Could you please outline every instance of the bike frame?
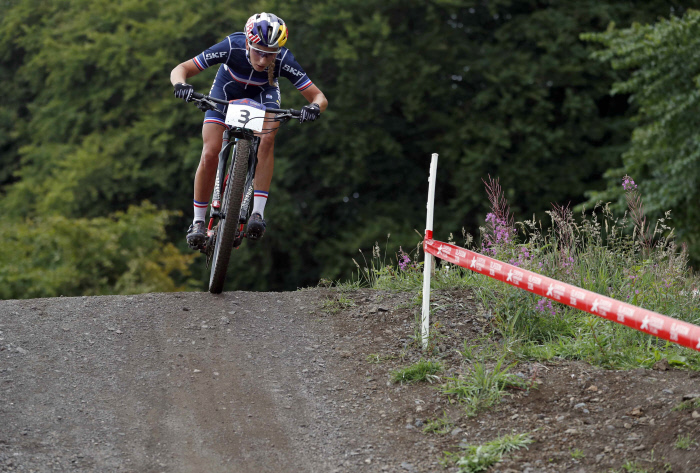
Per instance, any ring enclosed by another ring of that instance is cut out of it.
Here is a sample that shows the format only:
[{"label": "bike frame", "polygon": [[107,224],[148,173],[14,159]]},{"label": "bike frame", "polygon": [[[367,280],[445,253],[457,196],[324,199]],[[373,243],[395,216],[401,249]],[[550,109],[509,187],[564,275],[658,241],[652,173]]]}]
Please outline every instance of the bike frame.
[{"label": "bike frame", "polygon": [[249,205],[252,199],[254,178],[257,164],[257,154],[260,141],[260,137],[255,135],[252,131],[244,128],[233,128],[223,131],[223,137],[222,148],[219,154],[219,158],[214,190],[211,204],[213,211],[210,216],[208,228],[208,232],[211,233],[215,225],[215,219],[225,218],[228,216],[220,214],[221,196],[225,189],[226,181],[227,177],[226,170],[229,158],[235,156],[235,147],[238,139],[246,139],[250,141],[252,145],[252,149],[248,157],[247,175],[244,190],[244,195],[239,215],[239,228],[240,238],[238,235],[234,247],[236,249],[244,237],[243,228],[247,221]]}]

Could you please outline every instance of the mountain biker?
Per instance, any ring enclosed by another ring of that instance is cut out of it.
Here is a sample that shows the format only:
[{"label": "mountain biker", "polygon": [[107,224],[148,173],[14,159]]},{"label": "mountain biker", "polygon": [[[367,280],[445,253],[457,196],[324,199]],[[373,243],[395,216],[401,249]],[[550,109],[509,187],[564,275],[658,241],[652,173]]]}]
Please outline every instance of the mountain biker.
[{"label": "mountain biker", "polygon": [[[226,100],[249,98],[269,107],[280,108],[281,98],[277,77],[285,76],[310,103],[302,108],[300,122],[315,121],[328,105],[323,93],[311,81],[288,49],[283,47],[288,40],[288,29],[284,21],[276,15],[264,12],[252,15],[247,21],[244,32],[233,33],[219,43],[212,46],[194,58],[180,64],[173,69],[170,76],[176,97],[190,102],[194,87],[185,81],[214,64],[221,63],[210,92],[211,96]],[[229,128],[225,123],[226,105],[217,105],[218,111],[206,111],[202,128],[203,148],[194,183],[194,219],[187,233],[187,244],[194,249],[201,249],[206,242],[207,229],[204,223],[206,212],[215,182],[218,163],[218,154],[222,145],[223,128]],[[267,201],[274,165],[274,139],[280,123],[268,121],[260,137],[255,182],[253,210],[247,226],[248,239],[256,240],[262,237],[265,231],[264,209]],[[275,114],[267,113],[265,118],[272,118]]]}]

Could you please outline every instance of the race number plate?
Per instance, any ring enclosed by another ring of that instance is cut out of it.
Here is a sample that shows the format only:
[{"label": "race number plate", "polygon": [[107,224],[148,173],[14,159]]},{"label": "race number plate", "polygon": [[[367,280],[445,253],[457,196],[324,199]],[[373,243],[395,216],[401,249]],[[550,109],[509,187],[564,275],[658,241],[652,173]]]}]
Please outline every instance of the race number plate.
[{"label": "race number plate", "polygon": [[233,100],[229,102],[228,108],[225,120],[226,125],[233,127],[237,127],[246,128],[251,130],[260,132],[263,128],[266,107],[250,99],[243,99],[239,100]]}]

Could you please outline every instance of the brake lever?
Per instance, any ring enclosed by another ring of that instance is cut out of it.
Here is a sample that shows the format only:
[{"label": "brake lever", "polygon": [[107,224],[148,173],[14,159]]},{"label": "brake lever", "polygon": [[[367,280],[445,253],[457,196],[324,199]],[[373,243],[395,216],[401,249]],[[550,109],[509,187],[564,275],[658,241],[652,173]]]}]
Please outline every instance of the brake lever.
[{"label": "brake lever", "polygon": [[196,100],[196,105],[201,111],[205,112],[209,110],[217,110],[217,109],[216,105],[212,102],[206,99],[199,99],[201,100]]},{"label": "brake lever", "polygon": [[285,123],[294,117],[289,113],[283,113],[285,114],[280,114],[276,116],[273,120],[281,123]]}]

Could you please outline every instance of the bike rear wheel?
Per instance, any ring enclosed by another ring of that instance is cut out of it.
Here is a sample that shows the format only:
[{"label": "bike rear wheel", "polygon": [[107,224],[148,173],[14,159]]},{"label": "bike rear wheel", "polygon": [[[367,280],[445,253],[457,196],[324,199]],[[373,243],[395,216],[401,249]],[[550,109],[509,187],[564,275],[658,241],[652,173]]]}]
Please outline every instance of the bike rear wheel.
[{"label": "bike rear wheel", "polygon": [[215,246],[212,261],[209,286],[209,292],[216,294],[222,292],[233,245],[239,225],[239,216],[246,177],[249,155],[252,145],[248,139],[239,139],[236,144],[228,171],[228,179],[221,202],[221,210],[222,218],[220,218],[216,228]]}]

